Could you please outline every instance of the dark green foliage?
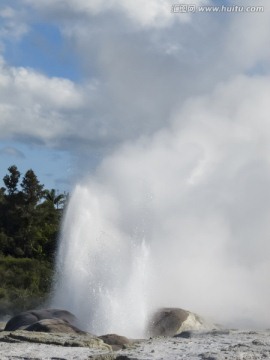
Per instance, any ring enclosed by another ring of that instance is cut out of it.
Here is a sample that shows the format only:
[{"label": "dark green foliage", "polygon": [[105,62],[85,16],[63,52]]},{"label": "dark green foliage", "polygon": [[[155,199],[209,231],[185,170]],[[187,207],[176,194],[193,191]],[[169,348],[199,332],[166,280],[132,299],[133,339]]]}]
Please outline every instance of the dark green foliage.
[{"label": "dark green foliage", "polygon": [[5,313],[14,312],[14,308],[20,311],[36,306],[44,300],[50,286],[52,275],[52,271],[61,219],[64,207],[67,201],[67,194],[58,194],[55,189],[47,190],[39,181],[36,175],[32,169],[28,170],[20,183],[20,173],[15,165],[8,168],[8,173],[3,179],[5,187],[0,188],[0,315]]},{"label": "dark green foliage", "polygon": [[19,181],[20,175],[20,173],[15,165],[8,167],[8,169],[10,175],[7,174],[3,179],[3,180],[5,184],[9,195],[14,195],[17,191],[17,186]]},{"label": "dark green foliage", "polygon": [[44,261],[40,261],[33,259],[18,259],[10,257],[0,257],[0,316],[8,313],[9,314],[26,310],[26,309],[33,308],[46,301],[47,295],[51,286],[52,268],[48,262]]},{"label": "dark green foliage", "polygon": [[50,189],[52,190],[45,190],[44,193],[44,197],[47,201],[49,203],[54,206],[58,209],[64,204],[65,204],[66,198],[66,194],[57,194],[55,189]]},{"label": "dark green foliage", "polygon": [[60,222],[65,202],[68,197],[64,194],[58,194],[55,189],[47,190],[40,183],[36,175],[32,169],[28,170],[25,174],[21,182],[21,187],[18,188],[20,173],[15,165],[8,168],[9,174],[3,178],[6,188],[1,188],[0,193],[0,254],[5,256],[33,258],[50,261],[53,261],[59,229]]},{"label": "dark green foliage", "polygon": [[39,201],[40,201],[44,194],[43,190],[44,186],[45,185],[41,185],[32,169],[31,169],[26,172],[26,173],[22,181],[21,186],[23,193],[25,204],[29,205],[31,207],[35,207]]}]

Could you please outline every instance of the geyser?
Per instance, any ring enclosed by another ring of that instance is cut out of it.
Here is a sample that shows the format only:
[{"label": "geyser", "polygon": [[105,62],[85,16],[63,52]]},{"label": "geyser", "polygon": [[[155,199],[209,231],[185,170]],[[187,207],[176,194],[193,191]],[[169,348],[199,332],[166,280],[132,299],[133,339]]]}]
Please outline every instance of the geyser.
[{"label": "geyser", "polygon": [[229,326],[270,327],[269,303],[270,299],[269,275],[270,269],[270,194],[269,190],[270,178],[269,120],[270,106],[266,94],[270,93],[269,78],[242,76],[217,87],[212,94],[191,100],[172,118],[170,128],[161,130],[151,137],[143,137],[118,149],[115,153],[105,159],[92,177],[77,185],[73,192],[65,218],[57,260],[57,277],[52,305],[65,308],[76,314],[87,329],[97,334],[115,332],[121,335],[142,336],[147,316],[153,309],[163,306],[182,307]]},{"label": "geyser", "polygon": [[137,223],[137,230],[130,232],[124,231],[117,225],[121,220],[118,205],[113,197],[105,193],[105,189],[99,186],[84,185],[77,186],[71,199],[65,219],[60,247],[58,255],[56,293],[54,301],[65,308],[74,309],[80,320],[82,326],[96,334],[113,333],[130,333],[138,336],[143,333],[147,312],[146,293],[149,282],[149,254],[148,245],[141,229],[141,223]]}]

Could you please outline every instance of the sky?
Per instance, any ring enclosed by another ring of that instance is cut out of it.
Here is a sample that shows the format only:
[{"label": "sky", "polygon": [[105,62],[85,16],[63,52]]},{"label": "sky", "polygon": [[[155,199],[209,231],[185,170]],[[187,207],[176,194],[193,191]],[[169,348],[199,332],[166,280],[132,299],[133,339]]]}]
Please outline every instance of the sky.
[{"label": "sky", "polygon": [[[123,143],[154,134],[159,129],[167,126],[186,100],[213,90],[216,85],[238,74],[250,76],[263,75],[269,72],[269,52],[268,48],[269,32],[267,5],[266,0],[258,2],[265,7],[263,13],[172,13],[172,6],[177,3],[167,0],[150,0],[146,2],[126,0],[95,1],[81,0],[36,1],[32,0],[2,0],[0,7],[0,177],[5,175],[9,166],[15,163],[23,174],[30,167],[36,172],[40,180],[48,188],[70,190],[81,177],[94,171],[103,158],[112,153]],[[191,4],[204,5],[232,5],[231,1],[212,1],[196,0]],[[257,5],[257,1],[239,1],[238,5]]]}]

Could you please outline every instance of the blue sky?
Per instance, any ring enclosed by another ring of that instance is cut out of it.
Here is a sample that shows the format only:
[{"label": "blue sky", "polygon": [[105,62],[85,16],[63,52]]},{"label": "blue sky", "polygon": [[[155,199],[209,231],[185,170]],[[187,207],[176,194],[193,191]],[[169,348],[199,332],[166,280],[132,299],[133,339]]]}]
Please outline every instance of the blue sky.
[{"label": "blue sky", "polygon": [[28,169],[33,169],[42,183],[49,189],[53,188],[62,192],[67,191],[71,188],[72,170],[72,164],[69,153],[62,151],[55,151],[48,149],[45,147],[31,146],[13,141],[1,141],[0,155],[1,159],[1,180],[8,171],[9,166],[15,164],[21,173],[21,181],[23,176]]},{"label": "blue sky", "polygon": [[[70,190],[76,181],[93,172],[102,160],[124,144],[149,136],[170,124],[172,118],[186,100],[212,90],[219,83],[237,74],[268,73],[267,28],[267,13],[253,16],[252,20],[248,15],[234,14],[172,14],[170,10],[173,1],[150,0],[146,4],[137,6],[133,1],[118,0],[113,3],[102,1],[93,4],[87,0],[41,1],[27,0],[17,1],[1,1],[0,13],[0,177],[5,176],[8,165],[17,164],[22,173],[32,167],[46,187],[59,189],[63,191]],[[195,4],[228,4],[228,1],[212,1],[196,0]]]},{"label": "blue sky", "polygon": [[69,48],[62,36],[59,28],[54,23],[44,23],[32,23],[29,31],[21,40],[17,42],[6,40],[4,55],[9,64],[13,66],[17,66],[30,67],[38,71],[43,72],[48,76],[52,77],[54,76],[68,78],[76,82],[81,80],[82,74],[76,58],[72,53],[71,48]]},{"label": "blue sky", "polygon": [[[2,55],[9,66],[30,68],[49,77],[57,77],[70,79],[75,82],[79,82],[82,76],[76,58],[68,47],[61,35],[59,28],[55,24],[48,22],[34,22],[29,24],[30,28],[25,35],[18,39],[8,38],[3,39],[4,50]],[[71,190],[73,184],[72,155],[68,150],[57,149],[37,144],[33,141],[28,142],[21,139],[16,140],[16,135],[14,139],[3,139],[0,143],[0,154],[1,162],[0,177],[2,179],[10,165],[16,164],[22,175],[30,168],[34,170],[41,182],[48,188],[54,188],[62,192]]]},{"label": "blue sky", "polygon": [[[30,21],[28,32],[21,37],[14,39],[12,36],[2,39],[4,49],[2,55],[9,66],[30,68],[49,77],[54,77],[67,78],[76,81],[80,80],[81,74],[75,58],[70,50],[66,46],[59,29],[55,24],[48,22],[34,22]],[[7,172],[9,166],[16,164],[22,175],[30,168],[34,170],[41,182],[48,188],[55,188],[62,192],[71,190],[72,184],[72,170],[71,155],[68,150],[60,150],[38,144],[33,141],[28,142],[21,139],[15,139],[10,138],[2,139],[0,143],[0,153],[1,165],[0,174],[1,180]],[[6,26],[5,21],[1,20],[0,25],[2,28]],[[3,5],[2,9],[7,8]]]}]

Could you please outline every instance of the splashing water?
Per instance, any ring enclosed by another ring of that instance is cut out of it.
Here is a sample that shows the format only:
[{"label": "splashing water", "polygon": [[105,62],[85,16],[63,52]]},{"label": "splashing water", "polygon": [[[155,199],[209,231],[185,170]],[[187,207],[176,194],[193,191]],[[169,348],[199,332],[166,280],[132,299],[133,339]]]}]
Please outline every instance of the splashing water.
[{"label": "splashing water", "polygon": [[[131,236],[118,232],[111,220],[106,221],[98,202],[98,200],[88,187],[77,186],[72,198],[66,215],[61,242],[58,255],[57,271],[58,279],[56,286],[54,302],[76,313],[83,327],[96,334],[101,334],[106,332],[123,333],[138,336],[143,333],[147,314],[146,291],[150,275],[149,254],[149,249],[142,234],[134,232]],[[111,214],[114,219],[116,207],[111,203],[111,209],[107,197],[106,202],[107,206],[106,210],[113,210]]]},{"label": "splashing water", "polygon": [[[268,309],[270,298],[269,276],[270,268],[270,205],[270,170],[268,117],[269,111],[269,79],[241,77],[217,88],[214,93],[188,103],[172,121],[171,127],[160,131],[150,138],[143,138],[131,144],[123,146],[114,154],[104,159],[93,177],[76,187],[72,195],[64,221],[57,261],[57,279],[52,304],[72,310],[79,318],[84,327],[95,334],[113,332],[133,337],[142,336],[148,314],[157,307],[166,306],[182,307],[229,326],[269,327],[270,317]],[[237,99],[236,94],[249,94],[245,98]]]}]

